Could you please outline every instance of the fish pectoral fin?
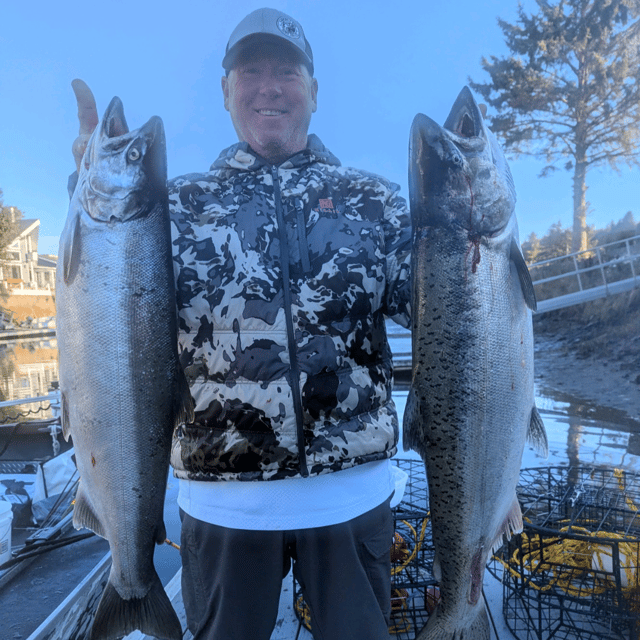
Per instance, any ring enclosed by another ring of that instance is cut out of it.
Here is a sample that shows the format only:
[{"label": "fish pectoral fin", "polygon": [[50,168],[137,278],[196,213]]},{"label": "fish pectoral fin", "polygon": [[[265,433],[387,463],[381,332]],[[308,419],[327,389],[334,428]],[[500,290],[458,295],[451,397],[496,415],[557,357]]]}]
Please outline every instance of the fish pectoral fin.
[{"label": "fish pectoral fin", "polygon": [[436,551],[432,565],[432,572],[433,576],[437,582],[441,582],[442,578],[442,574],[441,565],[438,555]]},{"label": "fish pectoral fin", "polygon": [[520,284],[526,305],[533,311],[537,311],[537,302],[531,277],[527,266],[519,246],[515,238],[511,238],[510,259],[513,263],[517,271]]},{"label": "fish pectoral fin", "polygon": [[167,537],[166,532],[166,528],[162,519],[156,531],[155,540],[156,544],[158,545],[162,544],[166,541]]},{"label": "fish pectoral fin", "polygon": [[70,233],[65,233],[63,243],[61,247],[61,259],[63,270],[63,277],[65,285],[71,283],[77,272],[80,259],[81,247],[81,240],[80,242],[81,232],[80,226],[81,220],[81,214],[77,210],[70,221]]},{"label": "fish pectoral fin", "polygon": [[194,401],[190,391],[186,377],[180,367],[177,382],[177,389],[175,398],[176,406],[174,412],[176,419],[176,424],[189,423],[194,421]]},{"label": "fish pectoral fin", "polygon": [[83,489],[81,481],[76,496],[73,517],[73,524],[76,529],[86,528],[92,531],[101,537],[107,539],[104,528],[99,518],[96,514]]},{"label": "fish pectoral fin", "polygon": [[62,434],[66,441],[68,441],[70,436],[70,429],[69,410],[68,399],[63,391],[61,394],[61,415],[60,415]]},{"label": "fish pectoral fin", "polygon": [[126,600],[122,598],[110,580],[106,585],[96,612],[90,635],[90,640],[104,640],[123,637],[136,630],[140,630],[143,634],[167,640],[181,640],[183,635],[180,622],[157,574],[153,576],[149,592],[143,597]]},{"label": "fish pectoral fin", "polygon": [[544,424],[536,406],[534,405],[531,413],[530,422],[527,435],[527,440],[534,448],[538,453],[546,458],[548,457],[548,441]]},{"label": "fish pectoral fin", "polygon": [[404,451],[408,451],[412,449],[424,457],[423,452],[424,445],[421,440],[419,430],[424,421],[424,415],[428,415],[421,411],[420,401],[412,385],[408,394],[403,419],[403,434],[402,438]]}]

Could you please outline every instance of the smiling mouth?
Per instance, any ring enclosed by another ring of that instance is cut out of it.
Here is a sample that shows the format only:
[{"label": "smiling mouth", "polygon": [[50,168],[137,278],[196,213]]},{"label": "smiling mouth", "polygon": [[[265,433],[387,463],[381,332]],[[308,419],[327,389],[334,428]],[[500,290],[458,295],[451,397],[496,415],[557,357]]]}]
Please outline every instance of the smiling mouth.
[{"label": "smiling mouth", "polygon": [[282,115],[287,112],[281,110],[265,109],[259,109],[258,108],[257,113],[263,116],[278,116]]}]

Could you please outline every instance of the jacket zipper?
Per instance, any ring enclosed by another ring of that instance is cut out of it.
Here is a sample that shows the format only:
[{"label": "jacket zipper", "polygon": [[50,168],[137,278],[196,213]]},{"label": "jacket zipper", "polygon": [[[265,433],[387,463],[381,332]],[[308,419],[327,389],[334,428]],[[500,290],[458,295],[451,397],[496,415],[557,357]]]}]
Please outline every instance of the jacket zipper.
[{"label": "jacket zipper", "polygon": [[280,244],[280,254],[282,269],[284,308],[284,313],[286,322],[290,363],[290,378],[297,430],[297,440],[300,463],[300,472],[303,477],[307,477],[309,473],[306,458],[306,452],[304,436],[302,402],[300,388],[300,374],[297,362],[297,354],[292,315],[292,304],[290,284],[289,259],[289,249],[280,188],[278,166],[272,166],[272,176],[274,192],[274,198]]}]

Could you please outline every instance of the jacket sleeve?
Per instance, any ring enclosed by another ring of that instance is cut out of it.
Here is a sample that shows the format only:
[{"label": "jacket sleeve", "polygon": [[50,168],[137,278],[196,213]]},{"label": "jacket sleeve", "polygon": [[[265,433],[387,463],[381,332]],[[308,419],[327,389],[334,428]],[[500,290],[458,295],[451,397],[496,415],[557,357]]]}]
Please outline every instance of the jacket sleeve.
[{"label": "jacket sleeve", "polygon": [[410,327],[410,313],[411,291],[410,273],[411,265],[411,220],[406,201],[399,194],[399,186],[391,183],[388,186],[388,194],[384,208],[384,224],[386,259],[386,289],[385,293],[386,309],[386,315],[400,325],[406,327]]}]

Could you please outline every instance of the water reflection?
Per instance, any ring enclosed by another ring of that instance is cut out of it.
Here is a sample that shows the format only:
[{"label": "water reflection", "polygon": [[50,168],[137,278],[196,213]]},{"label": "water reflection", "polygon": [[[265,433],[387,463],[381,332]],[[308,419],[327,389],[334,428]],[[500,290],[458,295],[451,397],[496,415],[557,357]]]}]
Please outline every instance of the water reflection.
[{"label": "water reflection", "polygon": [[[548,464],[553,465],[562,464],[618,467],[630,471],[640,471],[640,423],[620,410],[600,406],[562,392],[553,392],[548,389],[538,390],[537,403],[546,426],[550,449]],[[529,466],[540,466],[541,460],[533,460]]]},{"label": "water reflection", "polygon": [[[622,411],[605,407],[601,407],[564,393],[553,394],[549,389],[541,390],[536,388],[536,402],[546,428],[549,445],[549,455],[546,460],[526,444],[521,467],[526,468],[545,466],[603,466],[620,468],[629,471],[640,471],[640,422],[634,420]],[[394,392],[393,397],[402,420],[406,401],[406,390]],[[413,452],[404,452],[401,441],[398,457],[419,459],[418,455]]]},{"label": "water reflection", "polygon": [[[48,338],[46,339],[34,339],[0,342],[0,401],[32,398],[46,396],[58,380],[58,363],[57,340]],[[49,400],[37,403],[0,408],[0,423],[21,419],[26,416],[44,419],[52,417]]]}]

